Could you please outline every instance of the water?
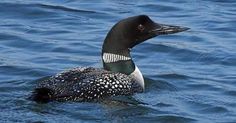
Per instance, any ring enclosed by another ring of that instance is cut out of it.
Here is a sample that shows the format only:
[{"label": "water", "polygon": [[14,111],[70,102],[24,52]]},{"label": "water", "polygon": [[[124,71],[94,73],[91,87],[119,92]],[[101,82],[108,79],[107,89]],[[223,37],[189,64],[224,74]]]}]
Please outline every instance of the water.
[{"label": "water", "polygon": [[[225,123],[236,122],[236,44],[235,40],[236,25],[235,21],[236,17],[236,0],[171,0],[150,1],[132,0],[128,1],[124,0],[114,1],[103,0],[99,1],[75,0],[37,0],[33,1],[17,0],[1,0],[0,5],[0,107],[0,116],[1,122],[141,122],[186,123],[198,122],[203,123],[212,122]],[[36,84],[36,80],[59,72],[63,70],[78,66],[87,66],[102,67],[100,58],[101,46],[106,35],[110,28],[119,20],[127,17],[141,14],[148,14],[152,19],[161,23],[180,25],[191,28],[190,31],[167,36],[161,36],[147,41],[133,49],[132,54],[136,63],[144,75],[146,84],[146,89],[144,93],[134,95],[132,100],[128,98],[124,103],[113,101],[102,103],[53,102],[48,104],[38,104],[27,99]]]}]

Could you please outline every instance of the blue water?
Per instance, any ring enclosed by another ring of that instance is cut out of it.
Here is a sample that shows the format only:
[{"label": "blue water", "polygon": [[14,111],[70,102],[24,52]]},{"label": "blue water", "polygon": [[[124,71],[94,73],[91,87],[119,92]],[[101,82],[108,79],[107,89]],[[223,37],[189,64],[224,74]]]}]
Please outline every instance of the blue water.
[{"label": "blue water", "polygon": [[[236,123],[236,22],[236,0],[158,0],[160,1],[152,0],[145,1],[137,0],[120,0],[114,1],[102,0],[98,1],[92,0],[0,0],[0,122],[115,122],[119,123],[123,122],[174,123],[191,123],[195,122],[204,123]],[[137,64],[145,77],[146,89],[144,93],[138,94],[126,99],[123,103],[115,101],[110,101],[103,103],[54,102],[46,104],[38,104],[27,99],[36,84],[36,80],[48,76],[53,75],[63,70],[78,66],[85,66],[102,67],[100,56],[101,46],[106,35],[110,28],[118,21],[127,17],[141,14],[146,14],[156,21],[162,23],[185,26],[191,28],[189,31],[167,36],[158,36],[139,45],[132,50],[132,55],[136,64]]]}]

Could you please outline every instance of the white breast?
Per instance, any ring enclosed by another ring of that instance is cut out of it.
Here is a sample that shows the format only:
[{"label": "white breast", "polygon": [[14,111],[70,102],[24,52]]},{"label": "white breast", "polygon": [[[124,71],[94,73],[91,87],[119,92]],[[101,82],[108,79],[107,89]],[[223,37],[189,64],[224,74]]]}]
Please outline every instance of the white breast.
[{"label": "white breast", "polygon": [[145,84],[144,86],[144,81],[142,73],[140,71],[136,65],[135,67],[135,71],[130,74],[129,76],[133,78],[143,89],[144,90],[145,86],[144,88]]}]

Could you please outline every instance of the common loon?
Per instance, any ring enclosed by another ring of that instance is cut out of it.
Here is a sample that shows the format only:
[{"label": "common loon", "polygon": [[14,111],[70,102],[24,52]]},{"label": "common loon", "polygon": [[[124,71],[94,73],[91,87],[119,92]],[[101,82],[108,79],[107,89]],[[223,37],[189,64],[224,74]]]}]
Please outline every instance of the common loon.
[{"label": "common loon", "polygon": [[134,63],[132,59],[130,54],[130,50],[135,46],[147,40],[156,36],[175,33],[187,30],[190,28],[174,26],[156,23],[150,19],[147,15],[140,15],[138,16],[130,17],[122,20],[115,24],[109,32],[106,37],[102,49],[102,57],[103,65],[104,69],[88,67],[79,67],[68,70],[57,74],[45,80],[39,82],[32,94],[31,99],[38,102],[47,102],[55,100],[58,101],[65,101],[69,100],[78,101],[89,101],[100,100],[108,97],[122,95],[131,95],[135,93],[144,91],[144,80],[142,74]]}]

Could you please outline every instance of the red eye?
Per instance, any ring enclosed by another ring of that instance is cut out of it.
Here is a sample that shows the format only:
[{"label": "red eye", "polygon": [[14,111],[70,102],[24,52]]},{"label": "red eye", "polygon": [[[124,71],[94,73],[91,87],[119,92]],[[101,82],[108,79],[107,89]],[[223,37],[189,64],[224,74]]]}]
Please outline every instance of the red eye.
[{"label": "red eye", "polygon": [[138,30],[142,31],[140,32],[144,31],[145,27],[141,24],[139,24],[137,28],[138,28]]}]

